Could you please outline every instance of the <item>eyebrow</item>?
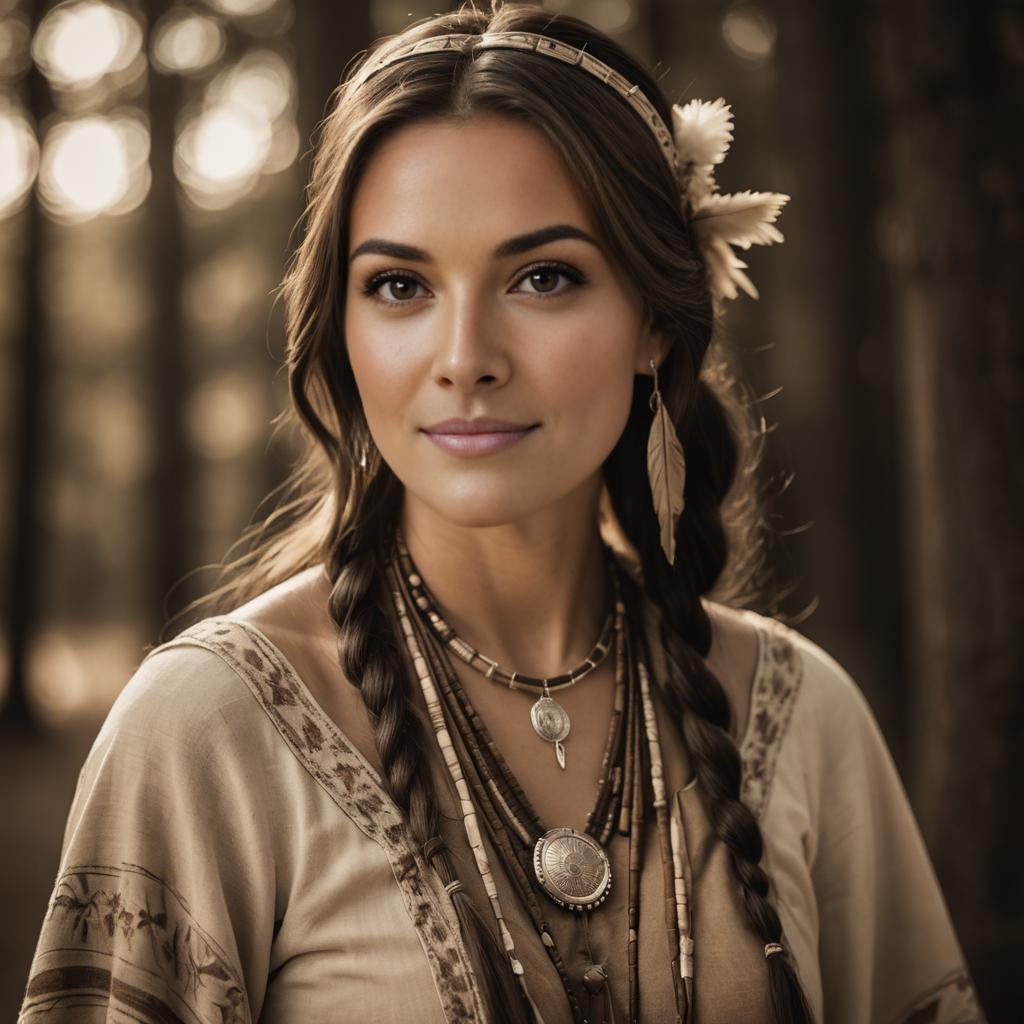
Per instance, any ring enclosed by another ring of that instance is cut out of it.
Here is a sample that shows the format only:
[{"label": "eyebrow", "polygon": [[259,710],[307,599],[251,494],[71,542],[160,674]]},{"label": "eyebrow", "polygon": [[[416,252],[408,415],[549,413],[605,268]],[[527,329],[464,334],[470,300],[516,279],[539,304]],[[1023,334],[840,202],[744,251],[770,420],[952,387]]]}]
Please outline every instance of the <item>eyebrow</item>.
[{"label": "eyebrow", "polygon": [[[549,243],[564,239],[574,239],[584,241],[600,249],[600,245],[591,235],[579,228],[566,223],[543,228],[508,239],[497,246],[491,254],[495,260],[521,254]],[[431,258],[426,251],[417,247],[384,239],[372,238],[361,243],[352,253],[349,259],[350,263],[361,255],[376,254],[412,262],[429,262]]]}]

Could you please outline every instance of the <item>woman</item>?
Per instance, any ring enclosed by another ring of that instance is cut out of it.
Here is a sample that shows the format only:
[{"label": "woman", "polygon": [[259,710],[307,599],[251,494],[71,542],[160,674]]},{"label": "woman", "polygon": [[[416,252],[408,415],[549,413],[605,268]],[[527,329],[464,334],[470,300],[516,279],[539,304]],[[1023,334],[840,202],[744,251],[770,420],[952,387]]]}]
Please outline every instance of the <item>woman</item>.
[{"label": "woman", "polygon": [[739,286],[754,292],[729,244],[781,241],[773,222],[786,196],[717,194],[713,173],[732,136],[723,102],[670,109],[652,79],[614,43],[580,22],[510,5],[432,17],[374,50],[341,88],[318,144],[303,240],[286,280],[293,404],[312,442],[290,505],[218,599],[222,609],[150,653],[117,702],[84,768],[69,821],[59,875],[33,966],[21,1020],[376,1021],[977,1021],[983,1019],[920,836],[874,720],[850,678],[823,651],[781,624],[709,599],[739,593],[758,564],[746,436],[726,379],[707,356],[716,313]]}]

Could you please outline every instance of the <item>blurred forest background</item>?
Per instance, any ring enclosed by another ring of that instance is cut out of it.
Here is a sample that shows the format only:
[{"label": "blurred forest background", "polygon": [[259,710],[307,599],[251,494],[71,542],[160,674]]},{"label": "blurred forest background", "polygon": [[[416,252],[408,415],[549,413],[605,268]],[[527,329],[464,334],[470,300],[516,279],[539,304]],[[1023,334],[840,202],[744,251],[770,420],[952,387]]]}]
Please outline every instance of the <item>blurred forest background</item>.
[{"label": "blurred forest background", "polygon": [[[734,302],[724,325],[769,425],[765,474],[778,539],[770,553],[786,592],[779,608],[853,673],[874,708],[909,791],[990,1020],[1020,1020],[1010,986],[1024,942],[1024,886],[1018,860],[1024,772],[1024,458],[1024,348],[1021,344],[1024,21],[1019,3],[780,0],[545,0],[543,7],[580,15],[633,48],[654,67],[671,101],[723,96],[733,105],[738,137],[718,177],[725,192],[751,187],[792,194],[780,220],[785,246],[749,255],[762,300]],[[0,0],[0,763],[0,1017],[14,1017],[57,865],[62,830],[78,770],[100,721],[166,618],[212,584],[216,565],[288,468],[292,441],[270,427],[285,400],[281,306],[273,302],[302,205],[310,136],[348,62],[370,42],[444,6],[443,0],[173,0],[49,3]]]}]

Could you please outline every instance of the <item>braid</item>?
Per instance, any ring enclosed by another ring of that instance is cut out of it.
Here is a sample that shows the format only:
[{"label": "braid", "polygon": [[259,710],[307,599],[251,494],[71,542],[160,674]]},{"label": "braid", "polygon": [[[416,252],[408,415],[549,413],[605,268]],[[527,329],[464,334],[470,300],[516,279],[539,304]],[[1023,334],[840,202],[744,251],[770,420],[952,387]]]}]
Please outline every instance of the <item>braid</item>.
[{"label": "braid", "polygon": [[[359,688],[371,722],[376,746],[381,761],[385,788],[407,821],[415,841],[445,886],[456,881],[451,855],[439,832],[440,815],[425,752],[426,737],[418,718],[413,713],[409,679],[401,660],[396,631],[387,613],[390,601],[382,563],[385,539],[391,535],[384,524],[396,522],[395,494],[385,495],[385,490],[395,491],[393,474],[385,466],[370,485],[364,508],[390,507],[390,515],[364,514],[351,530],[333,544],[326,563],[332,586],[328,609],[338,628],[338,658],[345,677]],[[526,1024],[528,1019],[520,990],[515,986],[507,957],[466,891],[456,887],[451,894],[462,937],[478,970],[489,1019],[499,1024]]]},{"label": "braid", "polygon": [[[704,661],[711,647],[712,624],[699,598],[713,587],[728,559],[728,539],[720,509],[737,470],[738,446],[721,402],[707,384],[697,377],[680,433],[687,457],[686,505],[677,530],[677,562],[673,568],[664,557],[646,475],[646,441],[651,419],[647,404],[651,378],[638,376],[627,429],[606,463],[606,477],[612,505],[621,526],[640,557],[645,591],[661,612],[661,639],[667,662],[666,694],[673,719],[681,724],[682,732],[715,833],[728,849],[733,872],[741,886],[746,913],[755,932],[765,943],[781,941],[781,920],[769,898],[770,878],[762,866],[763,840],[756,817],[740,798],[742,764],[738,749],[730,734],[731,710],[724,688]],[[773,1021],[777,1024],[809,1024],[813,1018],[788,953],[767,957]]]}]

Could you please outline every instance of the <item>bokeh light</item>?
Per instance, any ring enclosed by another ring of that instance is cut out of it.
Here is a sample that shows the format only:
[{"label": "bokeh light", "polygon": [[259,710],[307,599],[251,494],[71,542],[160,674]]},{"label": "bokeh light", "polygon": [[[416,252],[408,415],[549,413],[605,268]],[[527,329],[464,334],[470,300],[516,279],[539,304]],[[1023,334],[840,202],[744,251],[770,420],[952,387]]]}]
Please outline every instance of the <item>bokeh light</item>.
[{"label": "bokeh light", "polygon": [[300,136],[298,128],[294,120],[285,120],[275,126],[269,151],[263,166],[263,173],[270,174],[285,170],[293,164],[299,154]]},{"label": "bokeh light", "polygon": [[40,197],[47,211],[57,220],[72,223],[84,221],[105,213],[125,213],[137,207],[146,196],[150,181],[148,164],[149,136],[147,127],[138,116],[123,115],[108,117],[84,117],[65,120],[51,128],[44,141],[40,177]]},{"label": "bokeh light", "polygon": [[170,11],[159,23],[154,30],[153,61],[162,71],[190,74],[202,71],[217,61],[223,54],[226,43],[224,30],[217,20],[182,9]]},{"label": "bokeh light", "polygon": [[30,23],[24,15],[15,14],[0,21],[0,76],[13,77],[21,74],[27,69],[30,59]]},{"label": "bokeh light", "polygon": [[254,325],[254,318],[265,312],[265,300],[276,284],[275,277],[262,253],[256,248],[229,249],[225,247],[218,250],[215,258],[207,260],[191,269],[185,282],[183,292],[183,308],[189,329],[199,334],[207,351],[216,345],[225,346],[237,340],[239,329],[246,331]]},{"label": "bokeh light", "polygon": [[206,209],[222,209],[242,198],[255,184],[270,148],[270,130],[266,123],[242,111],[218,106],[206,109],[190,122],[178,140],[175,153],[175,170],[188,195],[199,206]]},{"label": "bokeh light", "polygon": [[82,461],[92,475],[105,486],[126,487],[137,484],[151,468],[153,456],[153,439],[140,394],[139,382],[134,375],[120,370],[113,370],[92,382],[88,395],[83,395],[72,416],[77,422],[76,432],[84,449]]},{"label": "bokeh light", "polygon": [[556,12],[581,17],[599,30],[612,35],[624,33],[635,26],[638,14],[636,3],[629,0],[547,0],[545,6]]},{"label": "bokeh light", "polygon": [[776,22],[761,8],[746,3],[731,8],[722,19],[722,34],[731,51],[752,65],[759,66],[768,60],[774,52],[777,33]]},{"label": "bokeh light", "polygon": [[293,162],[298,153],[299,139],[294,120],[295,88],[294,74],[284,58],[270,50],[256,50],[217,75],[207,88],[202,106],[192,115],[178,139],[175,154],[175,171],[189,198],[200,208],[211,210],[226,208],[245,196],[255,185],[261,175],[282,170]]},{"label": "bokeh light", "polygon": [[235,108],[262,119],[273,121],[285,113],[292,106],[295,89],[294,76],[285,59],[271,50],[258,50],[243,57],[236,65],[217,76],[210,85],[208,96],[212,102]]},{"label": "bokeh light", "polygon": [[209,6],[223,14],[238,17],[245,17],[258,15],[267,11],[276,4],[278,0],[207,0]]},{"label": "bokeh light", "polygon": [[139,637],[127,626],[112,625],[100,628],[62,630],[54,628],[43,629],[34,639],[28,653],[29,689],[32,701],[48,726],[59,727],[76,720],[96,718],[105,714],[126,680],[132,675],[140,655]]},{"label": "bokeh light", "polygon": [[191,440],[202,455],[213,460],[235,460],[261,437],[269,417],[259,384],[256,379],[238,374],[226,374],[220,377],[211,377],[196,390],[187,406],[186,419]]},{"label": "bokeh light", "polygon": [[22,208],[38,170],[39,149],[33,129],[25,115],[16,107],[0,100],[0,217],[9,216]]},{"label": "bokeh light", "polygon": [[142,28],[136,19],[122,8],[93,0],[77,0],[54,7],[43,19],[32,42],[32,55],[40,69],[54,87],[65,89],[83,89],[92,86],[107,74],[127,68],[138,57],[143,41]]}]

